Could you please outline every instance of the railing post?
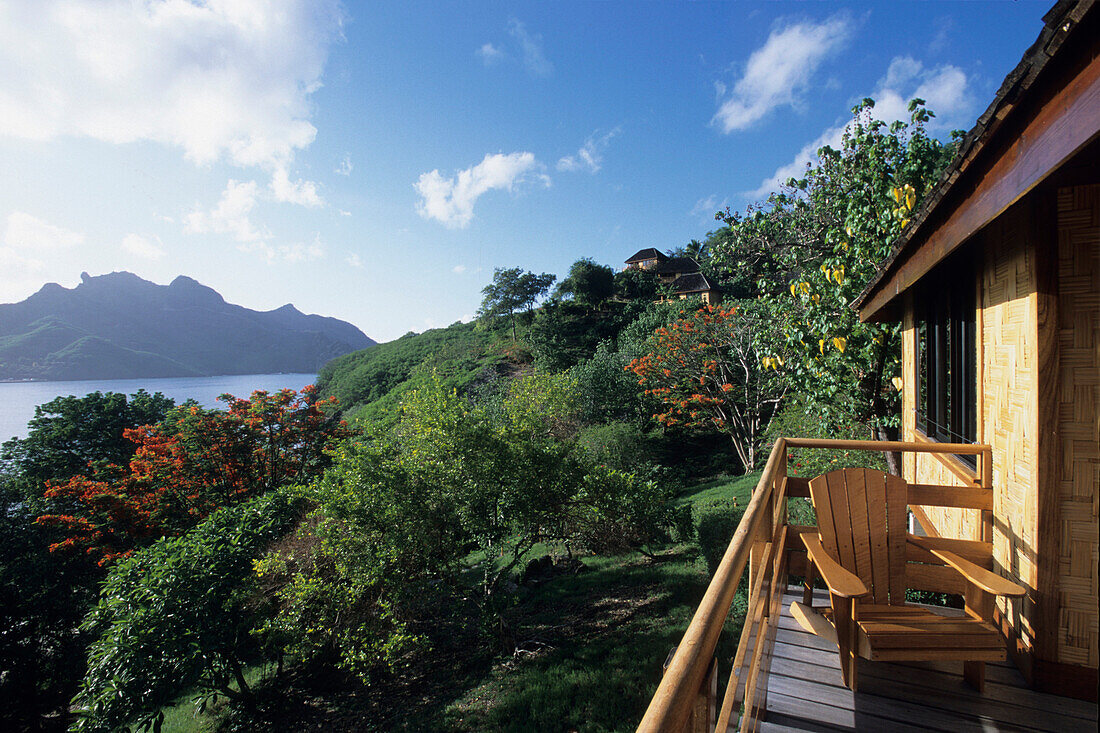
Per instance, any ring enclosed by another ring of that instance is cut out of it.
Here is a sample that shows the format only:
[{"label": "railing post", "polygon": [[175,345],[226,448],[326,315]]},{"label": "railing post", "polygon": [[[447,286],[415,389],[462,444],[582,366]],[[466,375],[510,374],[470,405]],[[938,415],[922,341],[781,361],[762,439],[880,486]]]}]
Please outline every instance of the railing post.
[{"label": "railing post", "polygon": [[[993,484],[993,471],[992,448],[988,447],[979,454],[979,469],[981,473],[980,480],[982,488],[992,490]],[[981,517],[980,540],[984,542],[993,542],[993,512],[989,510],[982,510]]]}]

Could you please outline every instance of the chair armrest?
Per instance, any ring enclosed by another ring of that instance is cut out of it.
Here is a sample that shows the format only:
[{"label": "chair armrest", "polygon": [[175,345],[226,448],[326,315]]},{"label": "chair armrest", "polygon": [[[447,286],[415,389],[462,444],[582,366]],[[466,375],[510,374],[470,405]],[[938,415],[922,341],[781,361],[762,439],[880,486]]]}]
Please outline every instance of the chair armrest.
[{"label": "chair armrest", "polygon": [[867,595],[869,591],[860,578],[843,567],[827,553],[821,543],[819,535],[807,532],[802,535],[803,542],[811,560],[817,568],[831,593],[843,597],[852,598]]},{"label": "chair armrest", "polygon": [[932,548],[923,543],[922,538],[909,535],[908,542],[926,550],[961,574],[968,581],[984,591],[999,596],[1019,597],[1026,593],[1026,589],[1016,583],[978,565],[954,553],[944,550]]}]

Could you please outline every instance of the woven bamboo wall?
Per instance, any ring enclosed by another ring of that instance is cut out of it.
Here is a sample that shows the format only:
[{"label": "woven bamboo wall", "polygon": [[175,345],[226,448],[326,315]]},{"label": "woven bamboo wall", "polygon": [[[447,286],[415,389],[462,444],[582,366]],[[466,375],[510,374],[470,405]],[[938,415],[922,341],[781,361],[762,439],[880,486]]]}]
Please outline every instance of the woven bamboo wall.
[{"label": "woven bamboo wall", "polygon": [[1058,193],[1058,299],[1060,383],[1058,422],[1063,459],[1060,492],[1061,544],[1059,562],[1059,613],[1058,662],[1098,667],[1097,577],[1098,557],[1098,488],[1100,484],[1100,184],[1060,189]]},{"label": "woven bamboo wall", "polygon": [[[978,398],[981,407],[978,418],[979,439],[993,447],[994,525],[994,561],[1011,577],[1033,589],[1037,588],[1035,562],[1037,488],[1035,478],[1035,393],[1037,381],[1034,341],[1036,330],[1034,250],[1028,241],[1027,210],[1023,201],[994,221],[978,237],[981,311],[978,318],[981,340],[978,350],[979,371]],[[914,440],[917,378],[914,354],[915,340],[912,311],[907,307],[903,325],[903,437]],[[980,538],[980,514],[972,510],[927,508],[926,512],[941,536],[964,539]],[[905,455],[902,475],[911,482],[959,486],[961,482],[935,455]],[[1026,647],[1033,647],[1034,635],[1030,623],[1034,609],[1030,598],[1009,603],[1002,599],[999,605]]]},{"label": "woven bamboo wall", "polygon": [[[982,361],[979,392],[983,421],[982,440],[993,447],[994,520],[994,558],[997,565],[1008,570],[1009,575],[1033,590],[1038,587],[1036,567],[1038,486],[1036,467],[1036,419],[1037,411],[1035,257],[1034,245],[1025,240],[1033,228],[1027,224],[1027,211],[1022,201],[988,226],[984,234],[981,305],[982,309]],[[1035,646],[1035,633],[1031,625],[1034,595],[1011,603],[1001,598],[998,603],[1026,647]]]}]

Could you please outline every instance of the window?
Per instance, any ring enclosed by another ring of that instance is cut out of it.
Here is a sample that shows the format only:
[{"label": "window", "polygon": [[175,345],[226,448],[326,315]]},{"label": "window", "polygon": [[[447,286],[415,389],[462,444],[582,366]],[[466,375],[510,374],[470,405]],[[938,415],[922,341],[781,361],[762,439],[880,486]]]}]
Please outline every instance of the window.
[{"label": "window", "polygon": [[[916,314],[918,383],[916,426],[929,437],[942,442],[977,443],[976,346],[976,288],[973,269],[964,263],[953,262],[930,279],[934,286],[923,290],[922,305]],[[974,456],[962,457],[973,465]]]}]

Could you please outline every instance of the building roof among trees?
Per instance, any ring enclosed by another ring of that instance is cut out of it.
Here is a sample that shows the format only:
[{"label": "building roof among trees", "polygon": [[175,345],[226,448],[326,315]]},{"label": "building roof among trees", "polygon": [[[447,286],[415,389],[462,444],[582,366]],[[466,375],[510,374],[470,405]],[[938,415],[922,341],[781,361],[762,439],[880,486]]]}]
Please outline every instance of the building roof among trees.
[{"label": "building roof among trees", "polygon": [[683,274],[700,272],[701,268],[698,262],[690,257],[675,257],[671,258],[667,258],[657,264],[651,271],[661,274],[673,274],[678,273]]},{"label": "building roof among trees", "polygon": [[681,275],[673,282],[672,286],[675,293],[680,294],[695,293],[716,290],[718,289],[717,285],[700,272],[694,272]]},{"label": "building roof among trees", "polygon": [[625,261],[625,264],[630,264],[647,260],[656,259],[663,262],[669,258],[655,248],[646,248],[639,251]]}]

